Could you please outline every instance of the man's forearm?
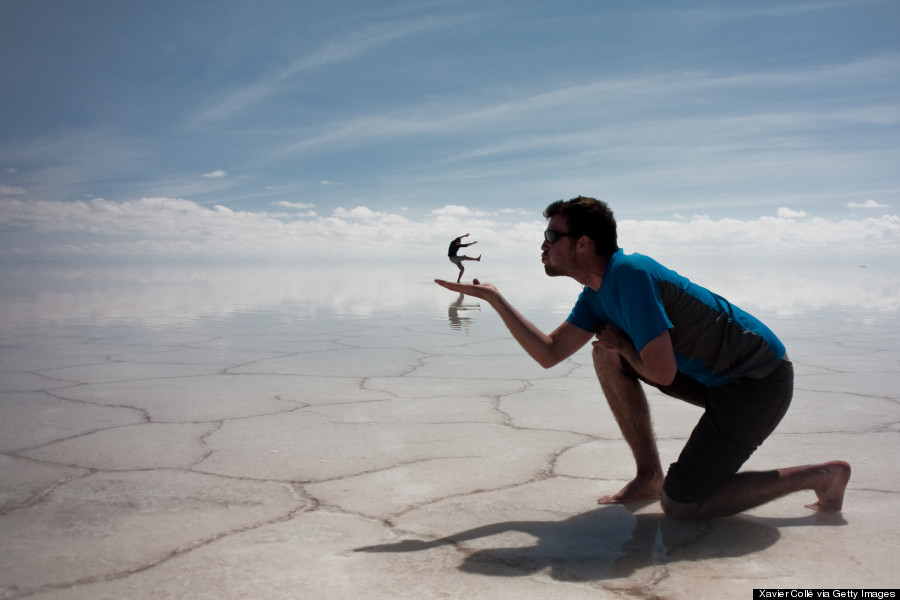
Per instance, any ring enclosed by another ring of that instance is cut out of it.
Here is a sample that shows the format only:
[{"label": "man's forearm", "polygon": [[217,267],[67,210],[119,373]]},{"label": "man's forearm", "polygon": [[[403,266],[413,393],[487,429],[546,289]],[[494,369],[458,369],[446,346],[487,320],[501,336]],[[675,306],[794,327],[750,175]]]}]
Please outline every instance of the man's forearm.
[{"label": "man's forearm", "polygon": [[630,342],[625,346],[620,347],[619,353],[630,365],[638,374],[645,378],[652,380],[648,375],[644,364],[639,354],[633,345]]},{"label": "man's forearm", "polygon": [[543,367],[548,368],[557,364],[572,354],[589,341],[593,334],[565,322],[550,335],[545,334],[511,305],[495,286],[488,284],[481,284],[476,278],[471,285],[438,280],[434,281],[447,289],[487,301],[496,311],[515,339],[529,355]]},{"label": "man's forearm", "polygon": [[548,368],[557,364],[565,357],[556,357],[554,351],[554,340],[539,329],[508,302],[503,296],[499,294],[489,300],[490,304],[496,311],[515,339],[529,355],[537,361],[543,367]]}]

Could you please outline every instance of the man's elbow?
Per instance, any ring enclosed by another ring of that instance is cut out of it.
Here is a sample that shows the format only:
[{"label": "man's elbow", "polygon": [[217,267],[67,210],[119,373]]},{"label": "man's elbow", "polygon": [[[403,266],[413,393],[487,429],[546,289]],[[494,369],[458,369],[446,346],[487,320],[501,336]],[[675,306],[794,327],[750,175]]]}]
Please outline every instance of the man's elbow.
[{"label": "man's elbow", "polygon": [[663,369],[654,374],[653,381],[662,386],[670,386],[674,381],[677,374],[677,366],[673,366]]},{"label": "man's elbow", "polygon": [[549,369],[559,364],[563,359],[550,355],[545,356],[536,356],[534,357],[538,364],[545,369]]}]

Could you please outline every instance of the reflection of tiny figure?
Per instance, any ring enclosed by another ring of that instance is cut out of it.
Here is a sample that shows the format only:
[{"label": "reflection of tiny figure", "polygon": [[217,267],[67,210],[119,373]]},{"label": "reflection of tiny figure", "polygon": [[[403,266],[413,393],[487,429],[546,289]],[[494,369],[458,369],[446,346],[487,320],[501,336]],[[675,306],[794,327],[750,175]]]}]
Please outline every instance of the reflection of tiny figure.
[{"label": "reflection of tiny figure", "polygon": [[470,246],[479,242],[475,241],[467,244],[462,243],[462,238],[467,237],[471,234],[468,233],[454,239],[450,244],[448,251],[448,259],[459,267],[459,275],[457,281],[459,284],[464,270],[463,261],[467,260],[480,261],[481,259],[481,254],[476,258],[463,255],[464,256],[456,256],[460,248]]},{"label": "reflection of tiny figure", "polygon": [[459,312],[476,309],[480,311],[480,304],[476,303],[464,304],[465,295],[460,292],[458,299],[449,305],[448,314],[451,328],[456,329],[463,329],[468,330],[468,323],[472,318],[461,316]]}]

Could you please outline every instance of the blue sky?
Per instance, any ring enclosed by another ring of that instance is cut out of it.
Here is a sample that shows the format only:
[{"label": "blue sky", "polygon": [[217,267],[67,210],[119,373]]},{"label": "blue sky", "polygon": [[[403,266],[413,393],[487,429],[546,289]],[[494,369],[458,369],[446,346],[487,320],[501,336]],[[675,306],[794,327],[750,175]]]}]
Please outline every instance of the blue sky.
[{"label": "blue sky", "polygon": [[900,1],[836,0],[732,2],[463,1],[381,1],[261,2],[5,0],[0,8],[0,250],[7,254],[240,254],[422,251],[445,244],[447,236],[470,231],[498,252],[530,248],[543,223],[539,212],[552,200],[583,194],[607,199],[635,242],[691,243],[702,238],[758,240],[759,232],[775,232],[785,251],[821,242],[822,231],[840,231],[863,252],[872,239],[888,254],[900,248]]}]

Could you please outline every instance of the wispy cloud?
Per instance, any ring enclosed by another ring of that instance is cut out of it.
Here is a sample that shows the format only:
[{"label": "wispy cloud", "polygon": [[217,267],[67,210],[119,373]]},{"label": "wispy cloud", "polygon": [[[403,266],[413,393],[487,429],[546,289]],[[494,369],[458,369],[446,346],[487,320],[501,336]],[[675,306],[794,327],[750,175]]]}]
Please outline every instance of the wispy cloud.
[{"label": "wispy cloud", "polygon": [[776,109],[768,102],[759,102],[750,107],[741,103],[728,103],[731,112],[724,112],[720,105],[712,115],[708,104],[693,113],[689,109],[699,94],[721,93],[735,95],[764,94],[766,90],[807,87],[818,89],[839,88],[852,95],[855,86],[874,77],[885,79],[900,75],[900,55],[893,54],[813,69],[758,72],[719,76],[704,72],[687,72],[605,79],[544,90],[512,90],[511,95],[493,101],[475,98],[442,98],[384,113],[356,116],[342,122],[328,122],[318,133],[297,132],[302,139],[285,148],[289,152],[310,152],[348,144],[359,145],[406,137],[425,137],[439,134],[458,135],[480,130],[490,125],[492,145],[474,152],[471,157],[517,150],[579,144],[599,133],[616,132],[616,123],[603,114],[616,114],[619,120],[624,111],[630,118],[619,128],[631,135],[644,133],[641,128],[656,130],[661,124],[676,123],[681,131],[731,131],[733,139],[764,131],[777,131],[787,125],[794,129],[807,131],[826,124],[900,125],[900,111],[896,104],[871,103],[843,106],[832,97],[827,104],[806,109],[787,104]]},{"label": "wispy cloud", "polygon": [[9,186],[5,185],[0,185],[0,196],[5,196],[22,195],[26,193],[24,189],[20,187]]},{"label": "wispy cloud", "polygon": [[683,20],[688,22],[699,21],[726,21],[740,20],[757,17],[772,18],[848,8],[856,9],[865,4],[885,4],[888,0],[811,0],[807,2],[795,2],[776,4],[751,3],[740,5],[710,5],[697,8],[688,8],[682,7],[658,10],[642,10],[640,15],[645,16],[652,14],[666,19],[670,22],[677,20]]},{"label": "wispy cloud", "polygon": [[52,198],[61,198],[94,193],[95,186],[102,185],[111,177],[123,177],[132,176],[147,165],[151,154],[144,141],[103,128],[92,130],[65,129],[24,140],[0,139],[0,163],[13,163],[18,165],[11,174],[15,175],[17,187],[25,189],[31,197]]},{"label": "wispy cloud", "polygon": [[[814,189],[819,200],[828,199],[831,190],[853,188],[856,194],[877,194],[871,182],[891,171],[900,158],[887,133],[900,125],[900,105],[887,101],[883,95],[866,95],[864,82],[900,77],[900,55],[890,54],[822,67],[720,75],[701,71],[607,78],[548,89],[519,89],[461,97],[431,98],[419,104],[330,121],[317,128],[287,132],[295,141],[272,153],[275,159],[379,149],[379,155],[409,160],[408,148],[415,139],[428,142],[402,172],[392,172],[393,188],[446,187],[462,182],[528,181],[531,189],[554,195],[561,189],[598,190],[631,200],[641,198],[644,206],[662,190],[681,203],[674,209],[697,210],[703,206],[689,203],[692,199],[711,204],[726,188],[736,204],[785,202]],[[793,92],[807,100],[792,102]]]},{"label": "wispy cloud", "polygon": [[227,176],[227,172],[223,170],[215,170],[210,172],[204,173],[202,176],[205,178],[222,178]]},{"label": "wispy cloud", "polygon": [[325,42],[316,50],[262,76],[254,83],[230,92],[223,99],[194,116],[193,123],[198,123],[226,119],[271,96],[280,92],[285,84],[302,73],[359,58],[379,48],[400,40],[457,24],[470,18],[462,15],[451,17],[430,17],[375,24],[360,30],[340,35],[337,39]]}]

